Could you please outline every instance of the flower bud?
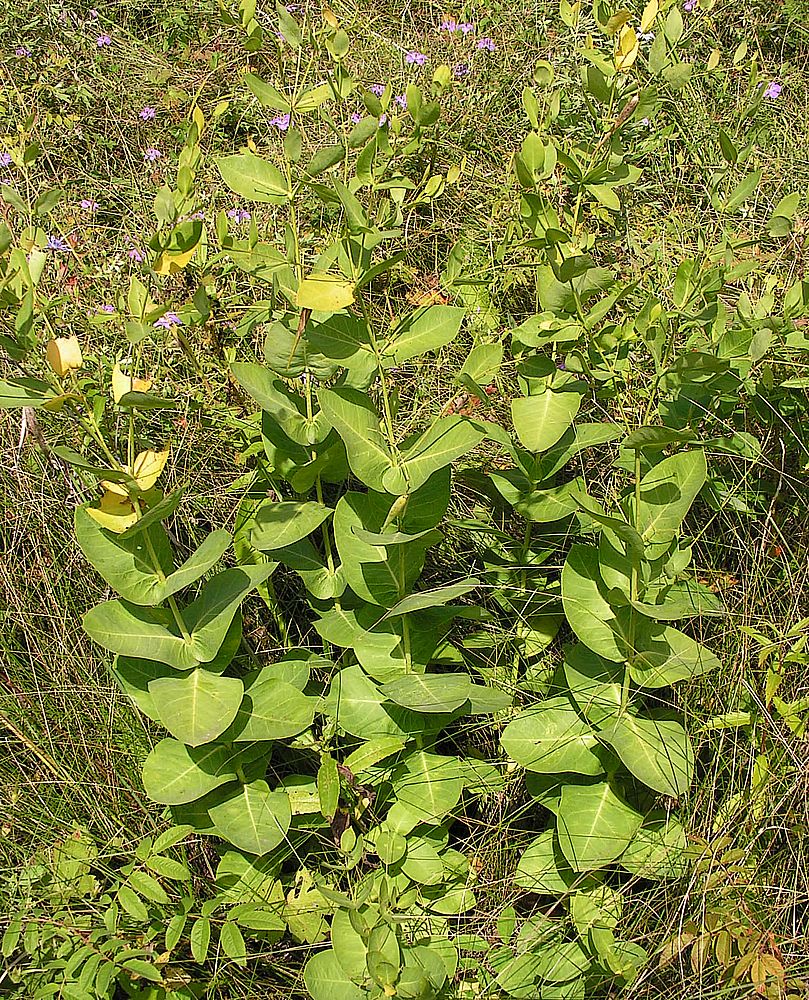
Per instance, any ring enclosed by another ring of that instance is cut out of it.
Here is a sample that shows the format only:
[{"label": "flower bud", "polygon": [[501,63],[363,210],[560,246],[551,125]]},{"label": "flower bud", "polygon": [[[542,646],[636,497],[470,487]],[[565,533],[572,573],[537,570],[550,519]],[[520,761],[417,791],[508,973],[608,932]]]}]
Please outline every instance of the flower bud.
[{"label": "flower bud", "polygon": [[68,371],[80,369],[83,363],[80,345],[77,337],[74,335],[66,338],[56,338],[49,341],[46,348],[46,360],[54,372],[60,377],[64,377]]}]

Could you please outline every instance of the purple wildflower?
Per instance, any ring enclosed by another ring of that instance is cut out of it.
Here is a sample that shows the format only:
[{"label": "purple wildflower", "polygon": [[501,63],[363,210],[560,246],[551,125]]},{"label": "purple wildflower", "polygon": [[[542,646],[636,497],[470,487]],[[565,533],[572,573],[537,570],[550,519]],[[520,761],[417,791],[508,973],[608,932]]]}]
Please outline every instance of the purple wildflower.
[{"label": "purple wildflower", "polygon": [[379,118],[379,123],[380,127],[385,125],[388,121],[388,117],[387,114],[383,113]]},{"label": "purple wildflower", "polygon": [[99,16],[99,12],[96,8],[92,8],[88,13],[88,18],[92,20],[96,20]]},{"label": "purple wildflower", "polygon": [[196,221],[205,221],[206,217],[205,212],[200,210],[190,215],[190,219]]},{"label": "purple wildflower", "polygon": [[465,63],[461,63],[456,65],[453,69],[453,74],[456,78],[463,77],[469,74],[469,65]]},{"label": "purple wildflower", "polygon": [[449,32],[451,33],[460,30],[458,24],[454,18],[446,18],[441,24],[439,30]]},{"label": "purple wildflower", "polygon": [[350,119],[353,124],[358,124],[362,120],[362,116],[357,112],[352,112]]},{"label": "purple wildflower", "polygon": [[236,208],[228,210],[227,215],[229,218],[238,223],[250,221],[252,217],[250,212],[242,208]]},{"label": "purple wildflower", "polygon": [[50,235],[47,240],[46,249],[53,252],[67,252],[71,249],[68,243],[62,236],[56,236]]},{"label": "purple wildflower", "polygon": [[128,254],[129,259],[133,260],[137,263],[141,263],[145,260],[145,256],[143,252],[138,248],[133,246],[129,249]]},{"label": "purple wildflower", "polygon": [[697,9],[698,5],[698,0],[685,0],[683,7],[684,11],[689,13]]},{"label": "purple wildflower", "polygon": [[155,120],[156,116],[156,109],[150,106],[146,106],[139,112],[139,117],[144,121],[151,121]]},{"label": "purple wildflower", "polygon": [[111,314],[115,312],[115,307],[111,304],[101,304],[98,308],[100,312],[107,314]]},{"label": "purple wildflower", "polygon": [[458,24],[458,29],[465,35],[469,34],[475,30],[475,25],[470,22],[462,22]]},{"label": "purple wildflower", "polygon": [[424,54],[414,50],[406,53],[405,58],[405,62],[408,64],[414,64],[420,66],[424,66],[427,61],[427,56]]},{"label": "purple wildflower", "polygon": [[0,155],[0,166],[6,167],[11,165],[12,161],[11,155],[7,151],[3,151]]},{"label": "purple wildflower", "polygon": [[20,46],[15,49],[15,55],[20,58],[27,58],[31,56],[31,50],[24,46]]},{"label": "purple wildflower", "polygon": [[771,81],[766,87],[763,93],[763,98],[770,100],[775,100],[780,97],[784,86],[776,81]]},{"label": "purple wildflower", "polygon": [[384,94],[385,86],[381,84],[371,84],[368,89],[373,94],[378,97],[380,97]]},{"label": "purple wildflower", "polygon": [[485,50],[493,53],[496,49],[496,45],[492,38],[488,37],[483,37],[476,42],[476,49],[481,50]]},{"label": "purple wildflower", "polygon": [[82,199],[80,203],[81,209],[86,211],[95,212],[99,207],[99,203],[91,199]]},{"label": "purple wildflower", "polygon": [[97,47],[100,48],[108,47],[112,44],[112,40],[109,34],[104,33],[98,36],[96,40]]},{"label": "purple wildflower", "polygon": [[173,329],[175,326],[182,325],[182,320],[176,312],[170,311],[157,319],[154,323],[154,327],[169,330]]},{"label": "purple wildflower", "polygon": [[289,128],[290,122],[290,113],[282,113],[270,119],[270,124],[276,127],[281,131],[285,131]]},{"label": "purple wildflower", "polygon": [[407,99],[405,94],[394,95],[394,101],[400,108],[407,109]]},{"label": "purple wildflower", "polygon": [[144,154],[144,158],[147,163],[153,163],[162,158],[162,154],[157,148],[150,147],[145,150]]}]

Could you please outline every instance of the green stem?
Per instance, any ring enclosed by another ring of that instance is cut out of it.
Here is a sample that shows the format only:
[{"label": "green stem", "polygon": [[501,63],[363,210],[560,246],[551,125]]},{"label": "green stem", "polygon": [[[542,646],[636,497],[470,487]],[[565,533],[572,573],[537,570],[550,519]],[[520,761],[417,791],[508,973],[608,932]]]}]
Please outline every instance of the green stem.
[{"label": "green stem", "polygon": [[[634,469],[634,489],[633,526],[639,531],[640,517],[641,473],[641,455],[640,450],[635,450]],[[625,669],[622,687],[619,717],[623,715],[627,710],[629,702],[631,676],[628,663]],[[633,561],[630,579],[630,598],[632,602],[638,601],[639,591],[639,564]],[[629,626],[629,643],[630,655],[634,655],[637,614],[634,605],[630,605],[629,613],[630,617]]]}]

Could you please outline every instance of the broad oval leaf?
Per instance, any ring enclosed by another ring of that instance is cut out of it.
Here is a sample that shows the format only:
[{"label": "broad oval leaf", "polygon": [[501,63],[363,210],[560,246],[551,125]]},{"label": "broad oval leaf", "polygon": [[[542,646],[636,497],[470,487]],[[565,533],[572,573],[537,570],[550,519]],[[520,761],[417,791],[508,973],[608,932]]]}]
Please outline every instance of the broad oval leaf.
[{"label": "broad oval leaf", "polygon": [[700,448],[690,451],[680,452],[662,460],[642,478],[640,486],[640,502],[636,519],[637,528],[644,541],[666,546],[671,542],[707,477],[707,466],[704,453]]},{"label": "broad oval leaf", "polygon": [[549,386],[541,394],[515,398],[511,405],[512,418],[517,435],[522,445],[533,453],[544,452],[553,446],[567,431],[581,406],[582,394],[577,384],[571,385],[564,384],[557,389]]},{"label": "broad oval leaf", "polygon": [[231,191],[250,201],[262,203],[283,204],[290,197],[287,182],[280,170],[269,162],[249,152],[217,158],[215,162],[225,183]]},{"label": "broad oval leaf", "polygon": [[287,501],[279,502],[267,501],[260,504],[254,514],[255,525],[250,536],[251,543],[257,549],[267,551],[291,545],[309,535],[322,525],[333,513],[332,509],[322,504],[311,501]]},{"label": "broad oval leaf", "polygon": [[312,1000],[364,1000],[366,993],[353,983],[340,964],[333,948],[316,953],[308,961],[304,970],[304,982]]},{"label": "broad oval leaf", "polygon": [[423,674],[409,673],[382,686],[381,693],[388,699],[404,707],[417,712],[432,713],[450,713],[466,702],[469,697],[471,689],[471,682],[468,674]]},{"label": "broad oval leaf", "polygon": [[554,774],[560,771],[594,775],[603,774],[603,766],[594,751],[598,744],[595,732],[579,715],[574,706],[564,697],[555,697],[523,712],[508,724],[501,737],[501,743],[504,749],[515,761],[528,770],[540,773]]},{"label": "broad oval leaf", "polygon": [[559,843],[563,854],[574,871],[585,872],[600,868],[614,860],[626,850],[642,823],[642,816],[615,793],[608,782],[591,785],[567,785],[563,787],[557,821]]},{"label": "broad oval leaf", "polygon": [[611,747],[631,773],[650,788],[675,798],[685,793],[691,784],[694,767],[694,754],[690,739],[680,723],[673,721],[642,717],[625,713],[600,730],[599,737]]},{"label": "broad oval leaf", "polygon": [[515,881],[518,886],[531,892],[554,894],[564,894],[572,888],[578,877],[573,871],[564,857],[559,846],[555,829],[549,829],[536,838],[523,853],[516,870]]},{"label": "broad oval leaf", "polygon": [[244,693],[244,699],[237,711],[233,725],[226,738],[236,742],[268,741],[289,738],[302,732],[312,724],[314,713],[315,699],[306,696],[297,688],[285,680],[270,676],[265,679],[260,679],[250,685]]},{"label": "broad oval leaf", "polygon": [[394,363],[398,364],[429,351],[434,351],[450,343],[458,334],[466,311],[462,308],[445,305],[433,305],[417,309],[400,323],[391,334],[382,348],[383,354],[391,358]]},{"label": "broad oval leaf", "polygon": [[210,816],[222,836],[236,847],[251,854],[262,855],[279,845],[285,838],[291,822],[291,811],[289,798],[284,791],[272,791],[264,780],[257,780],[245,785],[225,800],[209,809]]},{"label": "broad oval leaf", "polygon": [[161,804],[177,805],[191,802],[237,777],[230,765],[234,755],[227,747],[217,744],[194,748],[189,748],[177,740],[168,738],[163,740],[150,752],[144,764],[143,775],[144,788],[151,799]]},{"label": "broad oval leaf", "polygon": [[180,677],[165,677],[157,678],[149,683],[149,692],[153,699],[160,721],[175,738],[192,747],[198,747],[213,740],[226,730],[236,716],[243,697],[243,683],[238,678],[226,677],[202,668],[197,668]]}]

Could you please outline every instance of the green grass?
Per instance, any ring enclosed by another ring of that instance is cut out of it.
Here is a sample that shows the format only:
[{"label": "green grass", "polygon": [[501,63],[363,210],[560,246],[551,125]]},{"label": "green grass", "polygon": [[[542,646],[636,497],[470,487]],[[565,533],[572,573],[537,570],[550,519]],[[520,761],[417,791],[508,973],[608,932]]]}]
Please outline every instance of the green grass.
[{"label": "green grass", "polygon": [[[749,403],[749,425],[765,442],[762,457],[752,464],[728,461],[731,502],[692,515],[699,571],[721,591],[730,613],[719,625],[705,625],[706,638],[723,659],[722,675],[690,686],[680,698],[699,748],[700,780],[681,807],[695,834],[712,843],[725,834],[752,864],[723,865],[709,883],[699,874],[683,883],[640,892],[628,918],[628,935],[654,952],[665,938],[707,911],[748,915],[751,925],[768,934],[795,976],[809,975],[807,911],[809,803],[805,738],[796,738],[763,703],[764,679],[754,642],[739,627],[771,622],[777,637],[809,613],[805,406],[781,416],[762,398]],[[67,298],[66,319],[92,343],[99,368],[123,349],[100,327],[90,328],[86,316],[121,293],[129,267],[127,252],[150,227],[155,182],[143,162],[143,149],[153,145],[165,154],[153,173],[166,177],[195,94],[208,111],[223,98],[231,101],[206,140],[210,154],[232,151],[251,140],[267,145],[267,114],[254,110],[238,80],[248,61],[237,30],[220,23],[217,3],[183,1],[99,3],[99,19],[60,20],[61,6],[25,0],[0,12],[0,133],[24,129],[44,147],[31,183],[62,185],[67,195],[51,226],[76,244],[61,274],[49,275],[48,294]],[[14,908],[14,872],[76,824],[90,828],[98,843],[133,842],[163,822],[140,788],[140,763],[161,734],[112,686],[103,657],[81,630],[80,614],[106,595],[73,541],[70,507],[85,488],[69,469],[35,448],[39,433],[48,441],[53,421],[47,414],[18,451],[19,418],[3,415],[0,512],[0,911]],[[648,126],[636,125],[634,160],[644,171],[617,229],[589,220],[599,257],[630,279],[671,290],[679,261],[703,252],[757,259],[761,267],[733,291],[760,298],[768,275],[782,288],[805,272],[806,203],[792,239],[761,241],[761,224],[780,197],[809,183],[809,111],[807,13],[798,1],[738,4],[720,0],[711,13],[692,13],[686,20],[695,75],[683,92],[664,95],[661,110]],[[515,196],[503,167],[527,130],[519,96],[538,57],[553,62],[568,109],[581,102],[573,85],[587,28],[565,29],[553,5],[480,3],[458,10],[496,40],[495,54],[473,53],[435,31],[443,5],[333,4],[354,39],[353,69],[367,83],[394,79],[399,93],[407,76],[402,54],[413,47],[429,54],[431,63],[469,61],[444,123],[446,163],[468,158],[462,182],[407,227],[405,264],[395,273],[400,297],[431,282],[456,239],[476,248],[468,268],[488,281],[486,292],[499,328],[533,307],[530,275],[497,261],[497,251]],[[232,277],[217,284],[218,316],[194,347],[207,376],[203,382],[178,346],[164,349],[165,381],[185,403],[173,419],[175,476],[187,482],[187,499],[177,530],[180,546],[191,550],[210,527],[231,527],[239,494],[227,488],[243,470],[234,463],[244,444],[221,414],[243,419],[238,395],[223,373],[225,357],[249,358],[256,344],[232,332],[244,309],[246,289]],[[507,879],[520,845],[500,836],[506,821],[531,823],[530,804],[508,790],[469,826],[461,849],[479,858],[481,885],[491,913],[510,900]],[[707,183],[722,161],[717,137],[720,125],[739,146],[752,145],[751,164],[765,169],[765,180],[757,199],[729,226],[711,210]],[[653,961],[631,992],[636,997],[752,996],[751,986],[720,983],[715,962],[693,971],[687,957],[658,971]],[[219,972],[211,996],[290,996],[282,968],[296,956],[278,951],[252,969]],[[450,353],[436,367],[405,370],[399,389],[402,409],[414,415],[453,398]],[[733,73],[709,74],[703,69],[713,47],[722,47],[724,68],[745,39],[763,77],[784,82],[783,97],[750,113],[750,54]],[[261,656],[278,648],[278,635],[257,604],[249,606],[249,639]],[[701,729],[714,715],[759,706],[755,728]],[[808,694],[805,663],[784,664],[784,692],[794,699]],[[214,209],[234,204],[209,165],[202,182]],[[750,790],[754,761],[762,752],[769,754],[771,777],[759,798]],[[190,293],[181,276],[165,281],[166,301],[184,301]],[[278,596],[294,616],[295,586],[281,582]],[[159,109],[155,124],[140,123],[137,113],[147,104]],[[465,558],[465,540],[449,533],[448,551]],[[76,207],[83,197],[102,205],[94,218]],[[98,49],[94,38],[104,30],[114,37],[110,49]],[[472,487],[462,493],[466,515],[477,501]],[[305,623],[295,623],[301,643],[315,640]],[[630,396],[614,403],[628,411],[643,404]],[[30,60],[10,55],[19,44],[32,49]],[[256,55],[250,66],[271,70],[272,61]]]}]

